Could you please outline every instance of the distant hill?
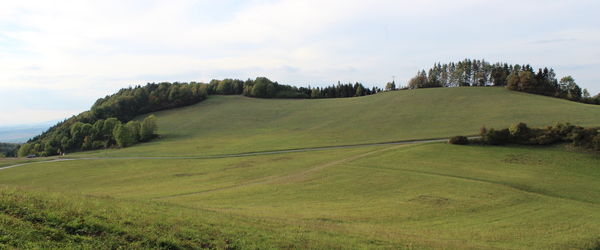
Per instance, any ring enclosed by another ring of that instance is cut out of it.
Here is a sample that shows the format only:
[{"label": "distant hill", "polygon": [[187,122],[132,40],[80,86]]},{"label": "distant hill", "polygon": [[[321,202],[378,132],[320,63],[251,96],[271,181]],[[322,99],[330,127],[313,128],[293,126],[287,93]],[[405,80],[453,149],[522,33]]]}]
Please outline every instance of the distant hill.
[{"label": "distant hill", "polygon": [[23,143],[35,136],[40,134],[59,121],[52,121],[50,122],[45,122],[32,124],[22,125],[0,126],[0,142],[17,143]]},{"label": "distant hill", "polygon": [[204,102],[189,106],[153,113],[158,117],[159,134],[163,137],[157,141],[117,150],[92,151],[85,154],[139,156],[209,155],[326,146],[382,142],[415,139],[435,138],[476,133],[482,126],[503,128],[517,122],[524,122],[533,127],[551,125],[557,122],[567,122],[584,126],[600,126],[600,106],[578,103],[556,98],[511,91],[501,87],[458,87],[391,91],[363,97],[331,99],[263,99],[240,96],[211,96]]},{"label": "distant hill", "polygon": [[[21,156],[31,154],[46,156],[56,155],[62,152],[76,152],[82,150],[122,147],[130,144],[118,139],[114,132],[119,128],[118,123],[128,123],[137,116],[148,113],[191,105],[205,100],[208,95],[241,95],[262,98],[307,98],[333,98],[356,97],[374,94],[382,91],[378,88],[367,89],[360,83],[339,84],[321,88],[309,88],[278,84],[264,77],[258,77],[254,80],[249,79],[245,81],[231,79],[213,80],[209,84],[194,82],[187,83],[173,82],[149,83],[144,86],[138,86],[120,89],[117,93],[98,99],[90,109],[54,125],[43,133],[32,138],[18,151]],[[127,130],[135,131],[135,122],[129,124]],[[120,132],[120,139],[124,138],[131,132]],[[125,141],[138,141],[131,138]],[[104,120],[109,121],[108,127]]]}]

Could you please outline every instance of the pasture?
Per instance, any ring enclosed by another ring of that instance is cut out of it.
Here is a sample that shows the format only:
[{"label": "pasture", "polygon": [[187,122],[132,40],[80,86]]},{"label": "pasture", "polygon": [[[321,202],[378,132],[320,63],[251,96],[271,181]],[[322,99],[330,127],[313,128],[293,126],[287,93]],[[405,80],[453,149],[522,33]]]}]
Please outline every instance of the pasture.
[{"label": "pasture", "polygon": [[[396,248],[493,248],[514,249],[526,248],[547,249],[582,248],[596,246],[600,229],[600,158],[593,154],[567,151],[561,146],[543,148],[458,146],[441,143],[430,144],[383,146],[219,159],[161,160],[83,160],[38,164],[4,170],[0,176],[0,182],[7,186],[34,193],[45,192],[60,194],[71,203],[118,203],[133,214],[137,207],[160,210],[161,216],[185,218],[181,226],[200,225],[213,225],[203,231],[194,231],[198,238],[207,232],[216,231],[223,237],[239,237],[241,227],[248,237],[270,247],[352,248],[367,247]],[[258,247],[247,242],[242,247]],[[113,216],[123,216],[118,209]],[[147,215],[134,213],[143,218]]]}]

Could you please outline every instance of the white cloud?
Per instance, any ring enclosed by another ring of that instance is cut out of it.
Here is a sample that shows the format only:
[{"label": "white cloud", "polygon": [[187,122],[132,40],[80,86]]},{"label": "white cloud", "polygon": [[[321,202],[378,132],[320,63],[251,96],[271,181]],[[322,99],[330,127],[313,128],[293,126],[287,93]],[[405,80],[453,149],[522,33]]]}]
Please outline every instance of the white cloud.
[{"label": "white cloud", "polygon": [[[60,90],[68,95],[95,98],[114,92],[118,88],[150,81],[186,81],[228,77],[254,77],[263,75],[285,83],[302,84],[326,84],[340,81],[359,81],[381,85],[395,74],[399,80],[407,80],[418,70],[438,61],[458,60],[470,57],[555,67],[559,74],[571,74],[594,93],[600,91],[595,73],[600,70],[599,51],[596,45],[600,42],[600,22],[593,11],[600,5],[592,1],[478,1],[474,0],[452,1],[344,1],[340,0],[322,1],[218,1],[111,1],[9,1],[0,8],[0,90],[0,105],[15,105],[2,102],[2,96],[13,88]],[[80,103],[76,110],[86,110],[94,100]],[[567,39],[560,43],[533,43],[537,41],[557,41]]]}]

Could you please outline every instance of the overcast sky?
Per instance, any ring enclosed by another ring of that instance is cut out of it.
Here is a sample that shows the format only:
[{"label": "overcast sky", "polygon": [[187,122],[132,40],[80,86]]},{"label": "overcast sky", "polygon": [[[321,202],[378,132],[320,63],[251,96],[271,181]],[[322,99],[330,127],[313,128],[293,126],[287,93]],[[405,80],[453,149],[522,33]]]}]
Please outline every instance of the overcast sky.
[{"label": "overcast sky", "polygon": [[382,86],[393,77],[402,85],[419,70],[428,68],[435,62],[457,61],[466,58],[483,58],[491,62],[528,63],[535,67],[553,67],[559,76],[572,75],[580,86],[595,94],[600,92],[600,1],[545,1],[469,0],[441,1],[351,1],[347,0],[331,1],[227,1],[127,1],[123,0],[85,1],[19,1],[3,1],[0,12],[0,125],[25,124],[65,118],[88,109],[96,99],[128,86],[163,81],[208,81],[214,78],[252,78],[264,76],[284,84],[320,86],[341,82],[361,82],[369,86]]}]

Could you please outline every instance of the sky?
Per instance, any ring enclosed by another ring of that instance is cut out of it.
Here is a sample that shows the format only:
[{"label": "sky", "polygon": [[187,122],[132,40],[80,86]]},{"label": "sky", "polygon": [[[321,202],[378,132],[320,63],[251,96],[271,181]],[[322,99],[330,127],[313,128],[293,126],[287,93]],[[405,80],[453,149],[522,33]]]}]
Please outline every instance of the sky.
[{"label": "sky", "polygon": [[402,86],[419,70],[427,69],[437,62],[450,62],[469,58],[516,64],[531,64],[534,68],[553,67],[559,76],[572,75],[580,86],[587,89],[594,95],[600,92],[600,19],[597,14],[600,4],[597,0],[544,1],[472,0],[436,1],[432,0],[410,1],[295,0],[251,1],[232,0],[208,1],[199,0],[139,1],[115,0],[93,1],[76,0],[70,1],[2,1],[0,13],[0,126],[37,123],[64,119],[90,108],[96,99],[115,92],[121,88],[153,82],[170,81],[184,82],[228,78],[244,79],[265,76],[280,83],[301,86],[323,86],[341,82],[360,82],[368,86],[382,86],[394,78]]}]

